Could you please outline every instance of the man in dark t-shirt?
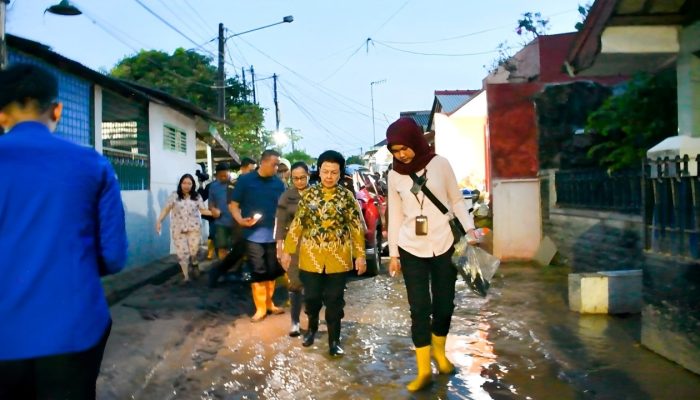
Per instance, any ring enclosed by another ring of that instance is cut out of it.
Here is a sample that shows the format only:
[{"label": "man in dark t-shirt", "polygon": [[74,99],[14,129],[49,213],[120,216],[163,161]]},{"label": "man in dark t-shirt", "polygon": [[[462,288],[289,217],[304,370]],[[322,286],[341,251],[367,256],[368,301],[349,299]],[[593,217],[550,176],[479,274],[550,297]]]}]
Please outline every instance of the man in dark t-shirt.
[{"label": "man in dark t-shirt", "polygon": [[273,150],[265,150],[262,154],[258,170],[242,176],[238,180],[231,195],[229,206],[233,218],[242,227],[246,245],[246,254],[252,270],[251,277],[251,287],[256,308],[256,312],[250,321],[257,322],[265,318],[268,312],[275,314],[283,313],[283,310],[275,306],[272,301],[275,287],[275,279],[285,273],[276,258],[276,243],[274,239],[274,227],[276,210],[278,201],[285,189],[284,184],[277,176],[280,154]]}]

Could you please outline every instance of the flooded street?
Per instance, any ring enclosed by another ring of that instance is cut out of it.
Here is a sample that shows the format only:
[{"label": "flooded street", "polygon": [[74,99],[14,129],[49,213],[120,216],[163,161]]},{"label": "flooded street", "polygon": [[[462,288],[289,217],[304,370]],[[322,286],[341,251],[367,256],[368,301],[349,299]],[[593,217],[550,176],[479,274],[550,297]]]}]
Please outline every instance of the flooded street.
[{"label": "flooded street", "polygon": [[[114,324],[98,385],[98,399],[541,399],[691,399],[700,395],[699,377],[639,346],[639,317],[582,316],[567,310],[565,268],[536,268],[526,264],[503,264],[486,299],[477,298],[459,282],[455,313],[447,345],[448,354],[458,371],[453,376],[435,376],[435,383],[426,391],[411,395],[404,387],[415,375],[414,354],[410,337],[410,323],[403,280],[384,275],[349,281],[341,338],[346,355],[336,360],[329,357],[325,324],[321,326],[315,345],[303,349],[300,338],[288,337],[289,314],[270,316],[260,323],[248,322],[253,308],[247,284],[227,283],[216,289],[207,289],[203,278],[191,287],[177,285],[178,276],[160,285],[145,286],[112,308]],[[278,290],[279,303],[284,303],[285,290]],[[307,323],[302,315],[302,328]]]}]

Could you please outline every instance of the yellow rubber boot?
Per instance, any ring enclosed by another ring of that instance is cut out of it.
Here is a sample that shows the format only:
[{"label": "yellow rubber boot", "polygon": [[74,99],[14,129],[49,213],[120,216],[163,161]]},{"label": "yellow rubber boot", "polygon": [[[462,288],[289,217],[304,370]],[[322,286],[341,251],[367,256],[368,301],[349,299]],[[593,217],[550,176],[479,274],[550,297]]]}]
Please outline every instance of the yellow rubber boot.
[{"label": "yellow rubber boot", "polygon": [[257,322],[261,321],[266,317],[267,313],[266,301],[267,297],[267,291],[266,282],[252,282],[251,287],[253,300],[256,308],[256,312],[252,318],[251,317],[251,322]]},{"label": "yellow rubber boot", "polygon": [[284,310],[274,305],[272,297],[273,297],[275,289],[275,280],[264,282],[266,285],[266,305],[267,311],[273,314],[283,314]]},{"label": "yellow rubber boot", "polygon": [[416,349],[417,376],[416,379],[409,383],[406,387],[410,392],[418,391],[427,387],[432,383],[432,375],[430,354],[431,352],[431,346],[424,346]]},{"label": "yellow rubber boot", "polygon": [[453,364],[447,359],[445,350],[446,340],[446,336],[437,336],[432,333],[432,339],[431,343],[432,345],[433,357],[437,363],[440,374],[450,374],[454,373],[455,369]]},{"label": "yellow rubber boot", "polygon": [[208,239],[207,244],[208,247],[207,258],[209,260],[213,259],[215,251],[215,249],[213,241],[210,239]]}]

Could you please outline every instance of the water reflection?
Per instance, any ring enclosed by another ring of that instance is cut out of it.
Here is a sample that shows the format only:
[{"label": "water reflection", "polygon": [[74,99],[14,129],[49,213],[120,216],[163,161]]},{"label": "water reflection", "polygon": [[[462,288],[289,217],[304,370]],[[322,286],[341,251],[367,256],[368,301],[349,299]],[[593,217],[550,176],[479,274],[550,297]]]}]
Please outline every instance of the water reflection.
[{"label": "water reflection", "polygon": [[[642,399],[695,398],[700,391],[700,379],[638,346],[638,317],[587,316],[569,312],[566,303],[566,271],[548,271],[528,266],[503,265],[486,299],[475,297],[459,282],[454,316],[445,351],[458,369],[453,376],[439,376],[435,368],[435,383],[424,392],[409,395],[404,386],[415,376],[415,360],[410,334],[410,320],[403,281],[385,276],[355,280],[348,285],[342,341],[348,355],[334,360],[327,355],[327,329],[322,323],[316,345],[302,349],[299,339],[287,337],[289,315],[271,316],[261,323],[251,325],[245,315],[218,314],[213,325],[182,345],[182,354],[165,354],[170,369],[159,369],[139,398],[148,399],[176,398],[227,399],[475,399]],[[212,342],[213,332],[220,336],[214,351],[203,349],[203,344]],[[671,378],[674,383],[672,390],[664,389]]]}]

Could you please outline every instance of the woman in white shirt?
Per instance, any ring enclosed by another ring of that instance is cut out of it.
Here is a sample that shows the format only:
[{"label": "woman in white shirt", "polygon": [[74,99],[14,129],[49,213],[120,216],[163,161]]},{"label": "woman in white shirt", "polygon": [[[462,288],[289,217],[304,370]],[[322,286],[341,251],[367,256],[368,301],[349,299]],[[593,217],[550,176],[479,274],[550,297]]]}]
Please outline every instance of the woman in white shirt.
[{"label": "woman in white shirt", "polygon": [[[393,157],[393,168],[388,175],[389,196],[388,201],[389,218],[388,233],[390,260],[389,271],[392,276],[401,271],[404,277],[412,320],[411,329],[412,339],[416,349],[417,377],[406,386],[409,391],[418,391],[432,383],[431,352],[441,374],[452,374],[455,368],[445,356],[445,345],[454,307],[455,285],[457,274],[456,269],[450,264],[453,251],[453,237],[449,224],[452,215],[456,216],[467,231],[474,229],[473,219],[469,214],[449,161],[433,152],[424,136],[422,129],[412,118],[400,118],[387,128],[387,146]],[[451,213],[443,214],[421,189],[424,184]]]}]

